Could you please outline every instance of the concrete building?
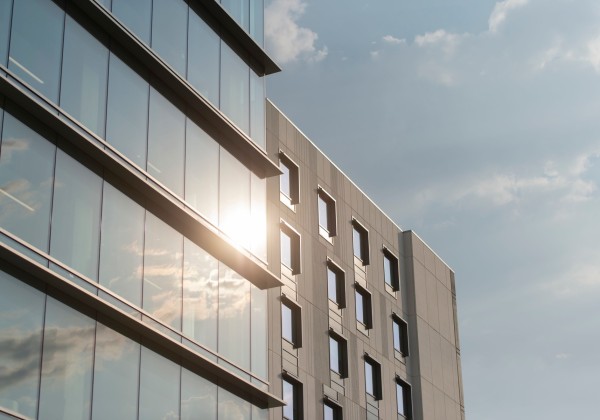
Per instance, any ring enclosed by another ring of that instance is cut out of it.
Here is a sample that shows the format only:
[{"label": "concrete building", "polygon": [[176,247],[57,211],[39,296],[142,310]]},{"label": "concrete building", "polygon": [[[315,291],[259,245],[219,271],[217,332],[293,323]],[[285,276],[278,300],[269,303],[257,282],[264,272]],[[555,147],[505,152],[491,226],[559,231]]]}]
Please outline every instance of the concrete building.
[{"label": "concrete building", "polygon": [[457,419],[464,418],[453,273],[413,232],[400,230],[265,98],[265,76],[280,70],[263,49],[263,0],[1,0],[0,15],[0,419],[362,419],[366,418]]}]

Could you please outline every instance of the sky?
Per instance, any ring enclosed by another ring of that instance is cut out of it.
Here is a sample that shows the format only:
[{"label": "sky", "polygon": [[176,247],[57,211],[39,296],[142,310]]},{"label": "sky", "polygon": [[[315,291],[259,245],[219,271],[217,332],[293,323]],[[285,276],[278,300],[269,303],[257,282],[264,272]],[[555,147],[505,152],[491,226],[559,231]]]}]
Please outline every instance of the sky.
[{"label": "sky", "polygon": [[269,0],[265,14],[267,50],[284,70],[267,78],[267,96],[372,199],[402,228],[415,230],[455,272],[466,412],[467,420],[600,419],[600,1],[589,0]]}]

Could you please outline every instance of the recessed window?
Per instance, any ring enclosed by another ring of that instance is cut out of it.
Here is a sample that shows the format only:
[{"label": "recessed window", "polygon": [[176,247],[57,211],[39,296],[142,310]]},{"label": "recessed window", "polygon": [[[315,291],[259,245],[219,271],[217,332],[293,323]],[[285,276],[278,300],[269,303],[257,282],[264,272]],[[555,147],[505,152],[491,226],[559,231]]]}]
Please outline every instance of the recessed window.
[{"label": "recessed window", "polygon": [[329,402],[325,402],[324,405],[324,417],[323,415],[324,420],[342,420],[342,411],[341,407],[338,406]]},{"label": "recessed window", "polygon": [[298,167],[288,156],[283,153],[280,153],[280,169],[282,173],[280,177],[280,201],[289,206],[295,205],[299,203],[299,172]]},{"label": "recessed window", "polygon": [[395,353],[399,354],[400,356],[404,357],[408,356],[408,330],[407,323],[396,315],[392,316],[393,334],[393,342]]},{"label": "recessed window", "polygon": [[345,308],[346,304],[345,293],[345,276],[343,271],[336,265],[332,262],[328,260],[327,267],[328,295],[329,300],[337,304],[338,308]]},{"label": "recessed window", "polygon": [[376,400],[381,400],[381,368],[379,364],[374,360],[367,356],[365,356],[365,392]]},{"label": "recessed window", "polygon": [[397,409],[398,417],[403,418],[408,420],[412,419],[412,411],[411,390],[410,385],[398,378],[396,380],[396,387]]},{"label": "recessed window", "polygon": [[368,235],[368,231],[354,218],[352,222],[353,228],[353,246],[354,256],[360,260],[363,265],[369,265],[369,252]]},{"label": "recessed window", "polygon": [[335,200],[320,187],[318,189],[318,208],[319,230],[320,235],[328,239],[336,235],[337,231],[336,217]]},{"label": "recessed window", "polygon": [[346,340],[342,337],[332,332],[331,331],[329,338],[330,369],[342,378],[347,377],[347,344]]},{"label": "recessed window", "polygon": [[281,264],[288,269],[295,275],[300,273],[300,235],[292,228],[284,222],[282,220],[281,225],[280,237],[281,257]]},{"label": "recessed window", "polygon": [[389,288],[393,291],[399,291],[399,265],[398,258],[395,256],[385,248],[383,249],[384,280],[387,288]]},{"label": "recessed window", "polygon": [[294,381],[286,376],[282,381],[282,389],[283,399],[286,405],[283,408],[283,419],[290,420],[299,420],[303,417],[301,416],[302,400],[302,385],[298,382]]},{"label": "recessed window", "polygon": [[298,348],[302,346],[302,338],[301,309],[298,305],[284,296],[282,296],[281,311],[282,309],[282,338],[292,344],[294,348]]},{"label": "recessed window", "polygon": [[359,284],[355,284],[356,313],[356,317],[357,321],[361,324],[367,329],[372,328],[372,319],[371,315],[372,311],[371,306],[371,296],[369,292],[361,286]]}]

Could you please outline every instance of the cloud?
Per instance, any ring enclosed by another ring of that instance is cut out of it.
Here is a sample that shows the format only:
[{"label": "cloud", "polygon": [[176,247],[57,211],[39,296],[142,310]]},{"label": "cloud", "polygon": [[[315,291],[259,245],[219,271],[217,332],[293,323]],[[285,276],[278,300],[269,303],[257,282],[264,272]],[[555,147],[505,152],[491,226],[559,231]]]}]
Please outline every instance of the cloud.
[{"label": "cloud", "polygon": [[385,43],[398,45],[399,44],[406,44],[406,40],[402,38],[402,39],[397,38],[391,35],[386,35],[382,37],[382,39]]},{"label": "cloud", "polygon": [[542,285],[542,289],[557,297],[566,298],[575,297],[593,292],[600,291],[600,264],[596,263],[591,263],[588,261],[600,261],[600,255],[594,255],[584,261],[579,261],[553,281]]},{"label": "cloud", "polygon": [[488,28],[489,32],[493,33],[497,33],[502,24],[504,23],[508,15],[511,11],[519,8],[525,6],[528,2],[528,0],[504,0],[496,3],[488,21]]},{"label": "cloud", "polygon": [[587,43],[587,54],[584,55],[584,60],[589,62],[593,66],[596,71],[600,73],[600,35]]},{"label": "cloud", "polygon": [[417,35],[415,38],[415,44],[420,47],[440,47],[446,54],[451,55],[464,37],[469,36],[466,34],[462,35],[453,33],[446,32],[443,28],[433,32],[428,32],[422,35]]},{"label": "cloud", "polygon": [[304,59],[310,62],[319,62],[326,58],[328,51],[326,46],[320,49],[315,46],[318,37],[317,33],[310,29],[299,26],[298,21],[304,14],[308,4],[300,0],[274,0],[265,10],[265,36],[267,45],[276,60],[283,64],[289,63],[300,59]]}]

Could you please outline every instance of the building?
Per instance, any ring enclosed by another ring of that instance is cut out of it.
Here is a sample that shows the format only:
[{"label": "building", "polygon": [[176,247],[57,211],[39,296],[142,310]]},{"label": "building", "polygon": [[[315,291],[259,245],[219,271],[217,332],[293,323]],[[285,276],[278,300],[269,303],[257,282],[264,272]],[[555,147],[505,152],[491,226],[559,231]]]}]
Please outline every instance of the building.
[{"label": "building", "polygon": [[0,10],[0,418],[19,419],[362,419],[367,418],[464,419],[453,273],[413,232],[400,230],[265,98],[264,77],[279,70],[263,49],[263,0],[2,0]]}]

